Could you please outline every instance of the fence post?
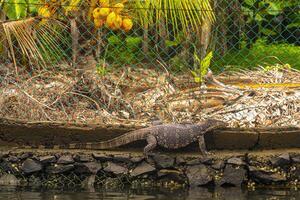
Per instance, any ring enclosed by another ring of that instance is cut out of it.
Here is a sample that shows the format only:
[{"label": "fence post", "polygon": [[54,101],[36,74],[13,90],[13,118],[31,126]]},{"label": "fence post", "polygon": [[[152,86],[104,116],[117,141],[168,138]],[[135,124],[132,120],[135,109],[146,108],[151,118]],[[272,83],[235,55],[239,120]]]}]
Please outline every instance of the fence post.
[{"label": "fence post", "polygon": [[97,29],[96,32],[96,44],[95,55],[96,59],[99,59],[100,58],[103,45],[103,40],[102,42],[103,36],[104,34],[102,29]]},{"label": "fence post", "polygon": [[144,25],[143,36],[142,49],[144,54],[147,55],[148,55],[149,49],[149,34],[148,36],[149,32],[149,28],[148,24],[146,24]]},{"label": "fence post", "polygon": [[75,67],[76,67],[77,59],[79,48],[79,42],[78,44],[79,37],[79,33],[76,20],[76,17],[72,17],[70,21],[71,30],[72,44],[72,66]]},{"label": "fence post", "polygon": [[[161,20],[158,26],[159,28],[158,47],[159,47],[158,52],[160,52],[159,54],[164,57],[167,53],[166,45],[166,41],[168,37],[167,33],[166,20],[167,19],[161,18]],[[164,60],[163,57],[162,60]]]}]

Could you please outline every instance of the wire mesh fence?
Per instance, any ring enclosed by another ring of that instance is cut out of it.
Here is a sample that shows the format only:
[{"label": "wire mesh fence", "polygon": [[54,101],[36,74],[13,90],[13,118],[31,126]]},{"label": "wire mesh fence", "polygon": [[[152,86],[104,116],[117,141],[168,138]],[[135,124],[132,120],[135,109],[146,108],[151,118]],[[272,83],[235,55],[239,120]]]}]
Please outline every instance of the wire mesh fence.
[{"label": "wire mesh fence", "polygon": [[[33,3],[5,1],[1,1],[3,28],[1,39],[1,56],[4,63],[17,62],[18,66],[31,64],[33,68],[37,65],[55,65],[64,61],[74,67],[82,62],[86,56],[92,56],[98,64],[104,61],[113,66],[122,66],[126,65],[135,66],[143,65],[156,66],[158,61],[162,61],[172,68],[175,72],[194,68],[194,53],[202,58],[210,51],[214,52],[212,68],[220,70],[227,66],[254,67],[265,62],[279,62],[270,57],[276,57],[284,63],[289,63],[296,67],[300,67],[297,59],[300,34],[299,25],[299,2],[295,1],[282,2],[278,1],[227,1],[223,0],[211,2],[209,6],[173,10],[165,6],[157,7],[146,6],[142,7],[129,2],[124,9],[114,16],[110,14],[116,10],[113,6],[118,4],[103,4],[96,2],[65,2],[55,1]],[[149,15],[164,15],[165,17],[155,18]],[[97,8],[101,16],[98,19]],[[35,37],[30,42],[29,36]],[[31,16],[39,17],[32,20]],[[17,31],[23,29],[23,34]],[[31,63],[25,60],[31,58]],[[182,21],[184,16],[187,22]],[[277,50],[285,53],[276,53]],[[115,21],[110,22],[112,17]],[[110,16],[107,22],[107,15]],[[145,23],[146,19],[150,23]]]},{"label": "wire mesh fence", "polygon": [[[212,101],[201,97],[201,91],[184,92],[176,89],[191,89],[195,83],[200,82],[206,67],[217,73],[225,71],[251,69],[258,66],[284,68],[288,66],[300,69],[300,6],[298,1],[235,0],[174,1],[174,4],[166,1],[75,1],[60,1],[56,0],[31,2],[19,0],[19,2],[4,0],[0,2],[1,23],[0,44],[1,87],[5,88],[9,85],[13,85],[14,89],[3,90],[7,97],[2,102],[1,115],[17,118],[41,120],[78,120],[85,121],[109,119],[138,119],[142,121],[158,115],[171,121],[193,118],[197,120],[202,119],[203,109],[202,102]],[[230,101],[239,97],[232,94],[225,97],[215,97],[208,107],[230,99]],[[178,103],[178,96],[185,98],[187,104],[183,109],[186,113],[182,113],[182,104]],[[295,71],[281,81],[296,80]],[[21,80],[16,78],[16,74],[23,74]],[[31,108],[30,113],[26,107],[21,105],[26,105]],[[175,114],[169,110],[179,111]],[[37,71],[41,72],[36,79]],[[196,95],[197,101],[192,100]],[[3,103],[10,101],[10,105]],[[17,97],[13,95],[18,91]]]}]

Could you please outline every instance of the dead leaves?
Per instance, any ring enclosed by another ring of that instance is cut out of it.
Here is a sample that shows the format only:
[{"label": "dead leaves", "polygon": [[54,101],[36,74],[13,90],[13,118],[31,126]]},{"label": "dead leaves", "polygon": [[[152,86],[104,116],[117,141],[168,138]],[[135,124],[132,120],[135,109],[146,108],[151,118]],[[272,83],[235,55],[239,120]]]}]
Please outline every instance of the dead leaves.
[{"label": "dead leaves", "polygon": [[[233,127],[286,126],[300,126],[300,90],[295,84],[300,77],[299,72],[294,70],[281,72],[248,71],[228,74],[216,77],[211,75],[208,80],[211,84],[201,87],[188,81],[194,80],[186,75],[171,75],[167,72],[141,68],[125,68],[109,73],[105,76],[100,76],[91,69],[79,75],[75,73],[47,73],[38,77],[29,77],[15,85],[8,81],[3,81],[2,92],[0,96],[0,117],[24,119],[31,121],[69,121],[78,123],[93,124],[128,125],[143,126],[150,125],[153,119],[158,118],[165,122],[197,122],[209,118],[216,118],[227,122]],[[279,83],[283,85],[269,87],[265,87],[260,83]],[[294,87],[287,87],[290,83]]]}]

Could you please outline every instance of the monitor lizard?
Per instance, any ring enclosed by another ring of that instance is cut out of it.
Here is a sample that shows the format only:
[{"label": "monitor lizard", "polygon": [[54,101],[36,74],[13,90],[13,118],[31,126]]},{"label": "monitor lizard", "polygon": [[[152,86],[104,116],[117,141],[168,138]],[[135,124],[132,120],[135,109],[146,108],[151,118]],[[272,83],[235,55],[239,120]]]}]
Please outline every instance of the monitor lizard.
[{"label": "monitor lizard", "polygon": [[146,156],[154,149],[159,146],[169,149],[176,149],[184,147],[194,142],[198,141],[200,149],[203,154],[208,154],[204,138],[204,134],[214,129],[226,127],[227,123],[217,120],[213,119],[209,119],[197,124],[162,124],[140,129],[132,131],[118,137],[105,141],[101,142],[85,143],[77,143],[69,144],[66,146],[55,145],[54,148],[58,148],[77,149],[87,149],[92,150],[109,149],[125,145],[138,140],[146,140],[148,144],[144,148],[144,153]]}]

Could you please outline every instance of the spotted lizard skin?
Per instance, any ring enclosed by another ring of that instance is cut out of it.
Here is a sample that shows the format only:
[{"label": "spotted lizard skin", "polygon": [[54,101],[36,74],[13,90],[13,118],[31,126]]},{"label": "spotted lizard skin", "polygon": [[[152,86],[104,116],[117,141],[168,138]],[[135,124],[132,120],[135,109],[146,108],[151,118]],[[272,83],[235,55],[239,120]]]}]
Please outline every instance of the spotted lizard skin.
[{"label": "spotted lizard skin", "polygon": [[79,143],[69,144],[66,146],[61,146],[57,145],[53,147],[56,149],[84,149],[97,150],[110,149],[124,145],[135,141],[142,140],[147,140],[147,144],[144,149],[145,156],[146,155],[158,146],[160,146],[169,149],[176,149],[184,147],[194,142],[198,141],[200,149],[203,154],[207,153],[206,147],[204,139],[204,134],[214,129],[226,127],[227,125],[226,123],[221,121],[212,119],[208,119],[198,124],[163,124],[141,129],[129,132],[125,134],[107,141],[91,143]]}]

